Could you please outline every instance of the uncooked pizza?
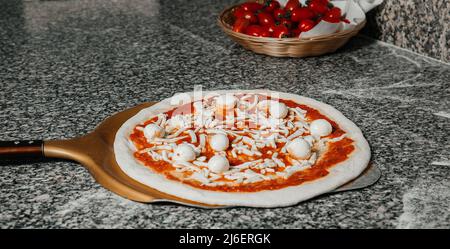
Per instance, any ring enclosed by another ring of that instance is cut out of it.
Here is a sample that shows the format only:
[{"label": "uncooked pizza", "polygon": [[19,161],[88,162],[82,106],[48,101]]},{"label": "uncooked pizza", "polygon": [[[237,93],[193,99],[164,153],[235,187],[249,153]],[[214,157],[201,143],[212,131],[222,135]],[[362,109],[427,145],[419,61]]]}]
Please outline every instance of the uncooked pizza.
[{"label": "uncooked pizza", "polygon": [[249,90],[245,91],[224,91],[183,93],[162,101],[141,111],[126,122],[118,131],[114,145],[116,160],[123,171],[134,179],[157,190],[188,200],[215,205],[269,207],[292,205],[299,202],[332,190],[355,178],[367,167],[370,157],[370,149],[359,128],[333,107],[306,97],[273,91]]}]

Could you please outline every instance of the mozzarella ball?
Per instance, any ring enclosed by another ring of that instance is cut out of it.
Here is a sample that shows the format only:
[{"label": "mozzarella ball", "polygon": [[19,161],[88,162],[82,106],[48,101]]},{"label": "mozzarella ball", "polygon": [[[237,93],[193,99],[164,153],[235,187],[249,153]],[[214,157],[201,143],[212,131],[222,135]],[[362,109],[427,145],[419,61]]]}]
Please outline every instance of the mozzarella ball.
[{"label": "mozzarella ball", "polygon": [[218,108],[224,109],[228,110],[234,108],[237,102],[237,98],[233,95],[231,94],[223,94],[225,95],[221,95],[216,98],[216,104]]},{"label": "mozzarella ball", "polygon": [[150,140],[157,137],[160,137],[164,136],[165,132],[165,130],[157,124],[152,123],[145,126],[145,127],[143,131],[144,135],[146,138],[146,139]]},{"label": "mozzarella ball", "polygon": [[307,135],[309,136],[304,136],[303,139],[309,143],[312,148],[314,141],[314,137],[311,135]]},{"label": "mozzarella ball", "polygon": [[229,140],[227,136],[223,134],[216,134],[210,138],[210,145],[213,150],[216,151],[225,151],[229,146]]},{"label": "mozzarella ball", "polygon": [[177,115],[168,120],[168,124],[172,127],[179,129],[184,127],[188,125],[189,121],[184,115]]},{"label": "mozzarella ball", "polygon": [[286,117],[288,113],[288,109],[286,105],[283,103],[275,101],[274,101],[270,104],[269,111],[271,116],[278,119],[284,118]]},{"label": "mozzarella ball", "polygon": [[211,172],[216,173],[221,173],[229,170],[230,167],[228,159],[224,156],[218,155],[216,155],[209,159],[208,163],[208,167]]},{"label": "mozzarella ball", "polygon": [[327,120],[323,119],[316,119],[318,120],[314,120],[310,125],[310,133],[314,136],[322,137],[323,136],[327,136],[331,134],[332,132],[332,127],[330,123]]},{"label": "mozzarella ball", "polygon": [[302,138],[296,138],[288,143],[287,148],[286,148],[290,156],[297,159],[306,159],[310,157],[311,153],[311,147],[309,143],[305,140]]},{"label": "mozzarella ball", "polygon": [[189,162],[195,160],[196,158],[196,154],[194,149],[191,145],[187,144],[179,144],[174,151],[173,158],[173,160],[178,161],[185,161]]},{"label": "mozzarella ball", "polygon": [[271,106],[272,102],[276,102],[272,100],[261,100],[257,105],[257,107],[260,111],[267,112],[269,111],[269,107]]}]

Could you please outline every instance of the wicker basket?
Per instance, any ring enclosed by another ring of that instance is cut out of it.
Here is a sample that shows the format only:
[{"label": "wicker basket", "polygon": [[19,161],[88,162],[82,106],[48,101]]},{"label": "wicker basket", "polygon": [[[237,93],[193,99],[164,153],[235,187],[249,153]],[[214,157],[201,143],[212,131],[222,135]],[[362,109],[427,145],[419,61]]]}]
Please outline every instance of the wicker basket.
[{"label": "wicker basket", "polygon": [[235,18],[232,13],[233,9],[239,5],[234,5],[224,10],[218,17],[218,24],[227,35],[245,48],[250,50],[256,53],[279,57],[300,57],[317,56],[333,52],[345,44],[350,38],[354,36],[364,27],[366,20],[360,23],[352,29],[326,35],[303,39],[293,38],[278,38],[256,37],[233,31],[232,28]]}]

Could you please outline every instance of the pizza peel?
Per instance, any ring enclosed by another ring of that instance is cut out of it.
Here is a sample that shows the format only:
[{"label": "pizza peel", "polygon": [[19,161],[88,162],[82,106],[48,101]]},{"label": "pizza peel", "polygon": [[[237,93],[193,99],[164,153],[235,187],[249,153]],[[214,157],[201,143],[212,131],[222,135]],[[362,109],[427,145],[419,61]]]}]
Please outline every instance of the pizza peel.
[{"label": "pizza peel", "polygon": [[[28,141],[7,141],[0,142],[0,159],[7,160],[18,160],[38,158],[56,158],[72,160],[80,163],[90,172],[97,182],[107,189],[121,196],[131,200],[145,203],[170,202],[196,207],[209,208],[221,208],[230,206],[218,206],[195,202],[170,195],[156,190],[138,182],[126,175],[120,168],[115,159],[113,145],[115,138],[115,134],[122,124],[141,110],[154,104],[156,102],[148,102],[120,112],[106,119],[93,131],[81,137],[65,140],[56,140],[44,141],[40,140]],[[381,171],[371,162],[364,172],[357,178],[330,192],[331,193],[364,188],[373,184],[381,177]]]}]

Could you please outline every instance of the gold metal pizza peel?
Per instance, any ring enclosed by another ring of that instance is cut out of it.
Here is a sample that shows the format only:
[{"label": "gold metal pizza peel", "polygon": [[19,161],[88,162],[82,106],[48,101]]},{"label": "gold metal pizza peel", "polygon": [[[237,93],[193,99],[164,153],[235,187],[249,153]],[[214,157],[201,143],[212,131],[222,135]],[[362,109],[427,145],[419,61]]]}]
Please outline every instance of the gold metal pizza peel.
[{"label": "gold metal pizza peel", "polygon": [[[145,203],[170,202],[192,206],[206,208],[222,208],[226,206],[215,206],[191,201],[163,193],[138,182],[127,176],[120,168],[116,162],[114,152],[113,145],[116,133],[123,123],[141,110],[154,104],[154,102],[148,102],[118,113],[106,119],[93,131],[84,136],[67,140],[58,140],[44,141],[40,140],[28,141],[7,141],[0,142],[0,160],[19,160],[35,158],[59,158],[77,161],[87,168],[97,182],[107,189],[121,196],[131,200]],[[359,177],[331,192],[337,192],[363,188],[372,185],[380,178],[381,174],[380,170],[373,164],[369,164],[367,168]]]}]

